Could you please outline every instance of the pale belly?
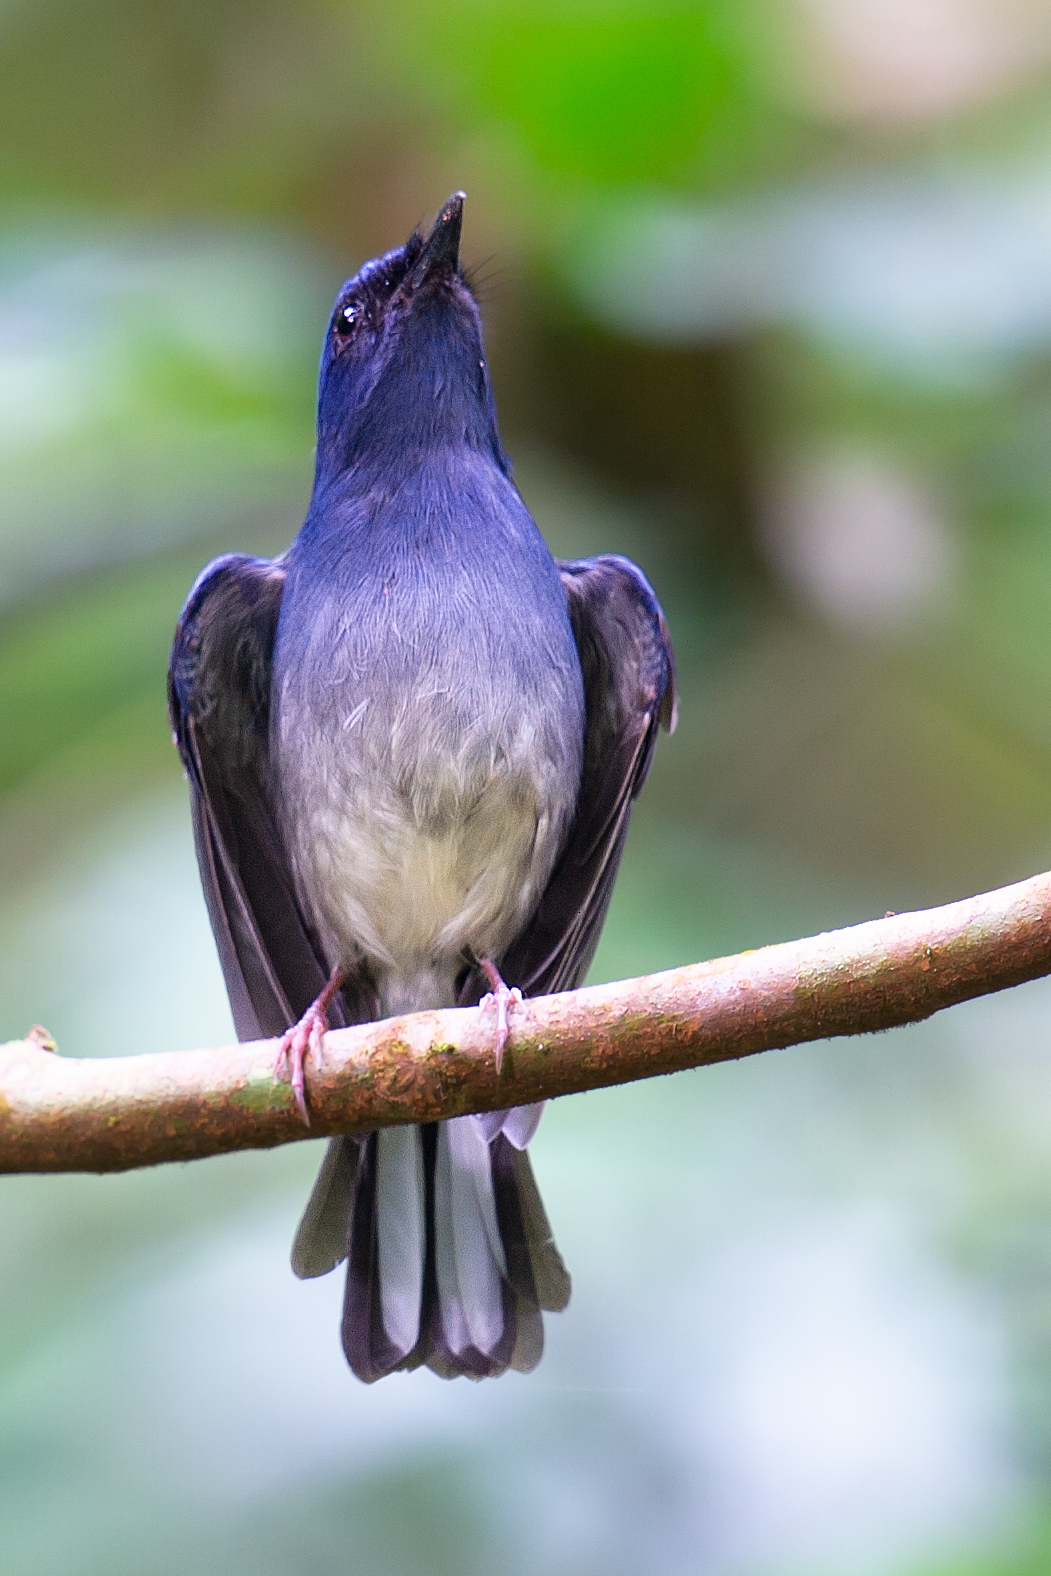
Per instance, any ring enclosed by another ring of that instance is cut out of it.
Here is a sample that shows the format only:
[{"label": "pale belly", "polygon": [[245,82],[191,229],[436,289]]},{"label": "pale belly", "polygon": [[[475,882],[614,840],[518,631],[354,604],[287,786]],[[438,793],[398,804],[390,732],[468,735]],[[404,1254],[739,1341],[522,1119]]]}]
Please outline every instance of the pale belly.
[{"label": "pale belly", "polygon": [[391,786],[392,772],[371,769],[339,740],[324,760],[300,761],[282,777],[295,881],[330,958],[348,967],[365,955],[378,988],[383,1015],[454,1004],[457,979],[467,958],[498,957],[527,923],[551,874],[575,800],[568,784],[561,790],[541,760],[515,767],[505,760],[487,774],[480,764],[442,763]]},{"label": "pale belly", "polygon": [[471,958],[498,960],[527,924],[550,878],[576,808],[585,738],[580,666],[558,585],[537,584],[523,572],[520,589],[494,600],[486,563],[477,576],[428,574],[401,548],[388,581],[363,571],[319,601],[290,578],[279,631],[271,723],[271,757],[282,822],[299,898],[331,965],[352,967],[366,959],[385,1014],[454,1004],[458,978]]}]

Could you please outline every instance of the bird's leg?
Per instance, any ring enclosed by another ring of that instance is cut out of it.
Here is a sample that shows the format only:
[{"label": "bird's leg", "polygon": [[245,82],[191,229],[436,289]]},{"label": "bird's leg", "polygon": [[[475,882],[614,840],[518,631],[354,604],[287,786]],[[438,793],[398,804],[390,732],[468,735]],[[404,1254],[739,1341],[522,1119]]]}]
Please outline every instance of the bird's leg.
[{"label": "bird's leg", "polygon": [[328,1011],[345,978],[343,969],[336,969],[332,973],[325,987],[297,1024],[287,1030],[281,1040],[275,1061],[274,1078],[281,1079],[288,1072],[296,1104],[305,1124],[310,1126],[310,1118],[305,1096],[304,1061],[308,1052],[314,1056],[315,1067],[320,1065],[323,1037],[329,1027]]},{"label": "bird's leg", "polygon": [[483,1011],[495,1002],[497,1022],[495,1056],[497,1074],[501,1071],[503,1056],[509,1034],[508,1011],[513,1004],[523,1002],[522,991],[518,987],[510,988],[503,979],[495,963],[491,959],[482,958],[477,961],[485,974],[492,990],[480,999],[479,1010]]}]

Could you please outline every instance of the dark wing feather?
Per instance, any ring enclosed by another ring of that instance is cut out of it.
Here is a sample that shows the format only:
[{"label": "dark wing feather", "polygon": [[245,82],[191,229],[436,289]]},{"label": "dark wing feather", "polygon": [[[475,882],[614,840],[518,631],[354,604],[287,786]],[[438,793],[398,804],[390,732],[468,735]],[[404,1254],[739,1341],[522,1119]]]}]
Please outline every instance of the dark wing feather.
[{"label": "dark wing feather", "polygon": [[[300,911],[285,850],[269,800],[269,717],[272,652],[285,575],[282,562],[229,554],[208,565],[193,587],[177,626],[169,672],[169,707],[174,736],[189,778],[196,847],[203,887],[239,1038],[243,1040],[280,1034],[300,1017],[326,984],[329,968]],[[354,1021],[374,1014],[367,980],[350,980],[332,1015],[334,1021]]]},{"label": "dark wing feather", "polygon": [[[298,905],[287,857],[269,798],[269,721],[273,647],[285,576],[283,563],[230,554],[209,564],[193,587],[177,626],[169,672],[169,707],[174,736],[189,778],[195,841],[202,884],[239,1039],[279,1035],[299,1018],[324,987],[331,970]],[[353,1139],[333,1139],[293,1247],[293,1265],[298,1275],[324,1274],[345,1257],[348,1215],[352,1205],[359,1150]],[[362,1021],[375,1015],[374,993],[366,977],[348,977],[329,1014],[334,1024]]]},{"label": "dark wing feather", "polygon": [[673,732],[677,718],[674,657],[662,610],[644,574],[626,558],[609,555],[559,565],[584,679],[586,711],[585,753],[576,816],[562,854],[530,924],[499,962],[506,980],[533,996],[574,988],[582,981],[597,946],[628,828],[632,804],[648,774],[659,726]]}]

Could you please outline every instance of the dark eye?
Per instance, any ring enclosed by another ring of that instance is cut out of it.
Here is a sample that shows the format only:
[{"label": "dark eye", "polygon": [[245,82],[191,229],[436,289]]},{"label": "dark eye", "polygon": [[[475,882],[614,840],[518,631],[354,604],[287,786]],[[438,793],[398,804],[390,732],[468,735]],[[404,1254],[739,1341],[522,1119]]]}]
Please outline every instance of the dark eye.
[{"label": "dark eye", "polygon": [[335,320],[334,329],[337,336],[344,339],[351,334],[361,315],[360,307],[352,303],[343,307],[338,313]]}]

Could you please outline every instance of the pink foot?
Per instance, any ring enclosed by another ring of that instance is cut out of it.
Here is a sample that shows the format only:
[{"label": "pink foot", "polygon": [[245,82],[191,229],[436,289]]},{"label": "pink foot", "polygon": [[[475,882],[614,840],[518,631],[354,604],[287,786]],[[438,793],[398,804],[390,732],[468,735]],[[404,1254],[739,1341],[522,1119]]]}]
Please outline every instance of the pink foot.
[{"label": "pink foot", "polygon": [[509,1007],[523,1001],[521,989],[508,987],[494,963],[488,959],[480,959],[479,962],[492,988],[491,992],[482,997],[478,1005],[480,1011],[485,1011],[492,1003],[496,1005],[496,1030],[495,1059],[497,1074],[501,1071],[504,1052],[509,1036]]},{"label": "pink foot", "polygon": [[304,1064],[307,1053],[312,1054],[316,1068],[321,1065],[323,1036],[329,1029],[328,1010],[343,981],[342,969],[333,973],[324,989],[296,1025],[287,1030],[280,1043],[275,1060],[274,1080],[282,1080],[288,1074],[297,1107],[306,1126],[311,1125],[305,1094]]}]

